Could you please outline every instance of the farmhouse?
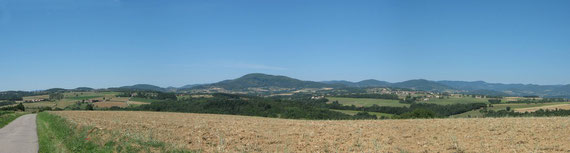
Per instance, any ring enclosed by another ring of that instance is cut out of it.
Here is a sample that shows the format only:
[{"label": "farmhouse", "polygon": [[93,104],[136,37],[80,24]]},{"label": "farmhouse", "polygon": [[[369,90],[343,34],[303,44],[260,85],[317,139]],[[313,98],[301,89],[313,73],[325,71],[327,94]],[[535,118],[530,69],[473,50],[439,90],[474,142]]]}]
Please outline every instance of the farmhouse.
[{"label": "farmhouse", "polygon": [[44,99],[29,99],[27,100],[23,101],[25,102],[34,102],[47,101]]}]

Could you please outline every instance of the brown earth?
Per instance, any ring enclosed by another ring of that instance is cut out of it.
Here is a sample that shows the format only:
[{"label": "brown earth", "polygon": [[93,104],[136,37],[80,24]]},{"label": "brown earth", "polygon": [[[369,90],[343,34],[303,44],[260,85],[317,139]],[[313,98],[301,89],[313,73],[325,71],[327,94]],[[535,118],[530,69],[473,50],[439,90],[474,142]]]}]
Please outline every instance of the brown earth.
[{"label": "brown earth", "polygon": [[124,133],[135,133],[181,147],[193,150],[202,150],[206,152],[570,152],[570,122],[570,118],[564,117],[538,118],[489,118],[388,120],[330,121],[296,120],[224,115],[183,113],[110,111],[60,111],[51,113],[57,114],[81,125],[90,125],[106,130]]}]

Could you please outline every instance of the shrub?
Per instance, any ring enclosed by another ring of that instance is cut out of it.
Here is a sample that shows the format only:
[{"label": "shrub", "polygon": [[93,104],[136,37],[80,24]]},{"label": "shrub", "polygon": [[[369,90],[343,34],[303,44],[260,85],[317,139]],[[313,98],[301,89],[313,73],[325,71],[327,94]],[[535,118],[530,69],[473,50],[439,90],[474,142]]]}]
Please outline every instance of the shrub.
[{"label": "shrub", "polygon": [[356,119],[377,119],[377,116],[376,115],[372,115],[367,112],[359,112],[353,116],[355,120]]},{"label": "shrub", "polygon": [[497,104],[501,103],[501,99],[489,99],[489,101],[488,99],[489,103],[493,104]]},{"label": "shrub", "polygon": [[438,115],[434,112],[430,110],[424,109],[415,109],[414,111],[402,114],[401,116],[400,114],[400,118],[405,119],[423,118],[436,118],[437,116]]},{"label": "shrub", "polygon": [[25,111],[25,105],[24,107],[23,103],[19,103],[16,107],[17,110]]}]

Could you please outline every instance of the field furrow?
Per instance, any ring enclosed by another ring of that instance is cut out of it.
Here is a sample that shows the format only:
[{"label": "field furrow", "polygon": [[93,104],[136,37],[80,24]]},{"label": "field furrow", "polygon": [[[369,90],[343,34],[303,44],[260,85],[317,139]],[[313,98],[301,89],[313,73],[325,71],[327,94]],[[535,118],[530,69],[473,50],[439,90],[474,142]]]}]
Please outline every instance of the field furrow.
[{"label": "field furrow", "polygon": [[494,118],[448,119],[383,120],[347,120],[340,121],[322,120],[318,121],[281,119],[239,116],[183,113],[108,111],[63,111],[53,113],[64,117],[71,121],[83,125],[92,126],[125,134],[130,133],[136,133],[140,135],[192,150],[202,150],[206,152],[528,152],[570,152],[570,145],[566,142],[570,142],[570,118],[564,117],[538,118]]}]

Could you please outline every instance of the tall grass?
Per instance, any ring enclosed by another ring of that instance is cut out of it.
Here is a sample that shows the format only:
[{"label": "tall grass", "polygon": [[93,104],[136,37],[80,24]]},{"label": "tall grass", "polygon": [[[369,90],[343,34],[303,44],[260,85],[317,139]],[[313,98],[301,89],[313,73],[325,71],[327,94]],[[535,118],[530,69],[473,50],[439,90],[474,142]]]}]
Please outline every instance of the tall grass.
[{"label": "tall grass", "polygon": [[110,152],[190,152],[188,151],[171,148],[163,142],[141,139],[123,134],[115,131],[105,131],[94,127],[82,126],[72,123],[61,117],[56,115],[50,114],[46,112],[38,113],[37,120],[37,125],[39,144],[39,153],[64,152],[99,152],[103,153]]},{"label": "tall grass", "polygon": [[7,125],[14,120],[23,115],[27,113],[20,112],[8,111],[0,111],[0,128],[2,128]]}]

